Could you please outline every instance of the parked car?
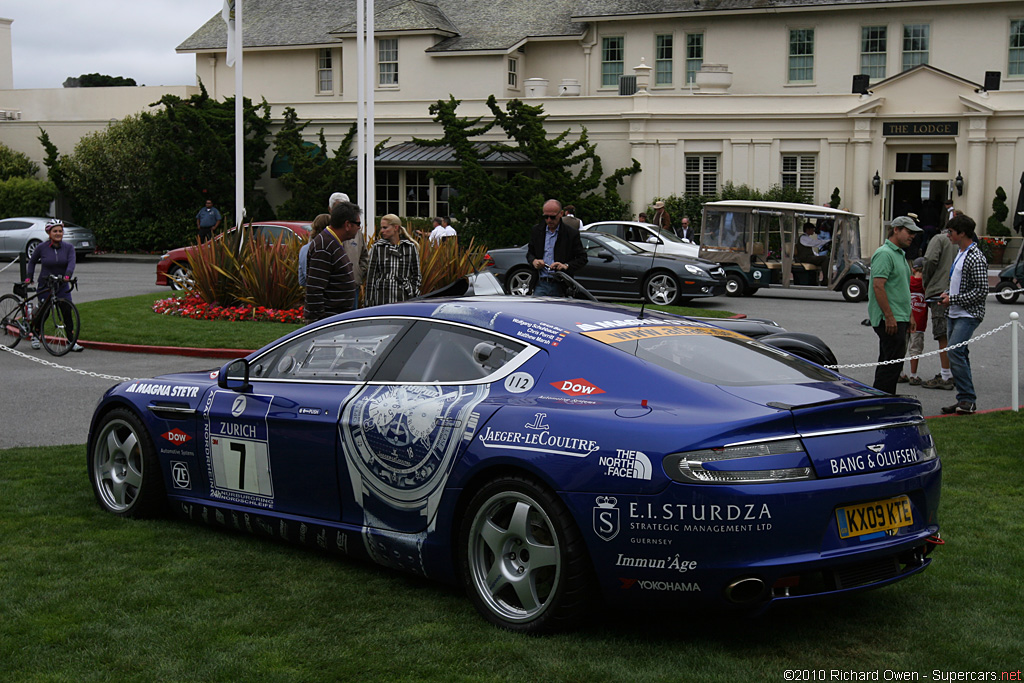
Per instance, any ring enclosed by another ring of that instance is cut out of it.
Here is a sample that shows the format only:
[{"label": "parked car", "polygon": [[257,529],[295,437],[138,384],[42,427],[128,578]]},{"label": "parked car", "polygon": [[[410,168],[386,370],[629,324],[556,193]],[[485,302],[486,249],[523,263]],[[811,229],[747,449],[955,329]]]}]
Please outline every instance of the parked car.
[{"label": "parked car", "polygon": [[1011,304],[1017,301],[1021,290],[1024,286],[1024,241],[1022,241],[1016,257],[1013,262],[1004,267],[999,273],[999,281],[994,288],[997,302],[1004,304]]},{"label": "parked car", "polygon": [[[194,246],[175,248],[163,254],[156,268],[156,285],[168,286],[173,290],[179,290],[183,288],[181,282],[189,282],[190,276],[188,257],[188,253]],[[255,237],[272,243],[282,236],[282,242],[299,238],[306,239],[310,231],[310,223],[301,221],[275,221],[273,222],[256,222],[252,224]],[[219,235],[214,239],[220,239]]]},{"label": "parked car", "polygon": [[662,229],[656,225],[647,223],[630,221],[603,221],[589,224],[581,228],[582,231],[591,231],[614,235],[631,243],[645,251],[661,254],[679,255],[694,258],[699,256],[699,245]]},{"label": "parked car", "polygon": [[[45,231],[45,225],[52,219],[48,217],[14,217],[0,220],[0,256],[16,257],[23,252],[29,258],[37,246],[50,238]],[[64,240],[75,248],[77,259],[96,252],[96,239],[91,230],[68,221],[64,221]]]},{"label": "parked car", "polygon": [[[592,231],[584,231],[580,236],[588,256],[588,264],[572,276],[597,299],[614,301],[641,300],[660,305],[675,305],[687,302],[694,298],[716,296],[725,292],[725,271],[720,265],[702,259],[650,253],[616,236]],[[533,289],[537,275],[535,270],[526,261],[527,244],[516,248],[489,250],[485,261],[503,283],[506,292],[515,295],[528,295]]]},{"label": "parked car", "polygon": [[141,517],[170,513],[193,522],[299,544],[462,585],[481,614],[493,624],[523,633],[571,625],[599,598],[612,605],[686,611],[693,605],[752,610],[786,602],[883,586],[925,570],[938,533],[941,464],[916,398],[891,396],[740,334],[697,320],[622,306],[560,299],[480,296],[417,300],[354,311],[314,323],[218,369],[123,382],[107,390],[95,409],[87,444],[87,472],[99,506],[118,516]]}]

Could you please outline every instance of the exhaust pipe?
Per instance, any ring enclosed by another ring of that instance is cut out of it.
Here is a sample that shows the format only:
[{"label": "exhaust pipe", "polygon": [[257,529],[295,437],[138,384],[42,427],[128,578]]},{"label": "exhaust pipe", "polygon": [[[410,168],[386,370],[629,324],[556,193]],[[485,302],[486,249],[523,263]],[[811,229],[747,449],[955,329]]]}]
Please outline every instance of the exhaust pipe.
[{"label": "exhaust pipe", "polygon": [[728,584],[725,590],[725,595],[728,600],[736,604],[747,604],[757,601],[763,597],[765,589],[765,583],[761,579],[753,577],[746,577],[735,580]]}]

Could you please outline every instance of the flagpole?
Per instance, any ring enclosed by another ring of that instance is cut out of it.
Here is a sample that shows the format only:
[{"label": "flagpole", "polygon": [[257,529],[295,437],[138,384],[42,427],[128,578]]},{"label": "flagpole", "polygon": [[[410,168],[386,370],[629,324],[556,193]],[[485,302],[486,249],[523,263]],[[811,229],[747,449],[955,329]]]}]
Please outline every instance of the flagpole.
[{"label": "flagpole", "polygon": [[243,75],[243,41],[242,0],[234,0],[235,12],[236,50],[235,77],[235,191],[236,225],[242,225],[245,217],[244,198],[244,125],[243,114],[244,110]]},{"label": "flagpole", "polygon": [[365,47],[364,0],[356,0],[356,21],[357,25],[356,40],[356,49],[357,63],[356,67],[357,85],[357,128],[356,141],[357,175],[356,201],[359,206],[365,210],[366,190],[364,181],[365,165],[365,131],[364,104],[367,86],[365,75],[366,52]]}]

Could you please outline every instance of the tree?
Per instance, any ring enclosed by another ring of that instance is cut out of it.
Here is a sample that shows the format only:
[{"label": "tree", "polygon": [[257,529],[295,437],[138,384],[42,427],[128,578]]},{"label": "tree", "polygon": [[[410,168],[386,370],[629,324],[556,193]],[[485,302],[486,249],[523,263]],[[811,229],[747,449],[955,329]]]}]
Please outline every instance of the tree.
[{"label": "tree", "polygon": [[124,87],[129,86],[133,87],[137,85],[135,79],[118,76],[112,76],[95,73],[90,74],[83,74],[78,77],[68,77],[62,84],[64,88],[83,87]]},{"label": "tree", "polygon": [[991,205],[994,213],[987,219],[986,230],[987,234],[991,236],[1004,237],[1011,235],[1009,228],[1006,227],[1004,222],[1009,214],[1009,209],[1006,203],[1007,196],[1003,188],[1000,185],[996,190],[994,199]]},{"label": "tree", "polygon": [[[452,210],[460,225],[460,238],[471,238],[492,248],[525,242],[531,226],[537,224],[540,207],[547,198],[556,198],[576,206],[578,214],[592,220],[623,218],[629,210],[616,191],[626,177],[640,171],[638,162],[614,172],[604,180],[604,194],[596,192],[602,184],[603,167],[585,127],[575,141],[569,140],[569,129],[549,139],[544,124],[546,117],[541,106],[527,104],[517,99],[510,100],[503,110],[493,95],[486,102],[494,120],[484,122],[484,117],[464,118],[456,114],[461,101],[450,96],[431,105],[429,112],[442,127],[442,137],[433,140],[413,139],[417,144],[428,146],[451,146],[459,169],[434,171],[435,181],[453,188]],[[490,172],[483,161],[492,153],[520,154],[529,159],[529,170],[511,172],[507,178]],[[502,129],[509,143],[473,141],[496,127]]]},{"label": "tree", "polygon": [[835,187],[830,198],[829,205],[832,209],[838,209],[840,205],[841,201],[840,191],[838,187]]},{"label": "tree", "polygon": [[0,181],[7,180],[13,178],[32,178],[39,172],[39,166],[23,153],[13,150],[0,142]]}]

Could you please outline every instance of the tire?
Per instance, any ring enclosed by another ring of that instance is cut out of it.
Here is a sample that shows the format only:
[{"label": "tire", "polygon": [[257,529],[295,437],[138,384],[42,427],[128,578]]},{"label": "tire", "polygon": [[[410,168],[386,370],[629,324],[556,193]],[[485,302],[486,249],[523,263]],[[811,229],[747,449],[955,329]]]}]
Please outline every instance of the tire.
[{"label": "tire", "polygon": [[574,624],[587,612],[593,589],[592,573],[583,538],[565,505],[555,494],[531,478],[510,475],[493,480],[482,487],[471,499],[460,530],[458,552],[462,580],[475,607],[488,622],[511,631],[533,634],[566,628]]},{"label": "tire", "polygon": [[725,294],[730,297],[739,297],[744,295],[748,288],[742,275],[734,272],[729,272],[726,277]]},{"label": "tire", "polygon": [[680,284],[673,274],[666,272],[656,272],[648,276],[643,283],[643,296],[646,301],[651,304],[668,306],[677,305],[680,299]]},{"label": "tire", "polygon": [[62,356],[69,352],[78,340],[80,325],[79,312],[72,302],[57,298],[52,305],[45,305],[39,327],[40,332],[39,336],[41,344],[51,355]]},{"label": "tire", "polygon": [[160,467],[151,437],[137,415],[129,410],[120,408],[111,411],[103,417],[95,432],[96,436],[88,449],[87,466],[95,497],[102,508],[118,516],[136,518],[157,516],[166,510],[166,499]]},{"label": "tire", "polygon": [[842,293],[846,301],[855,303],[867,299],[867,286],[864,280],[859,278],[851,278],[843,283],[842,289]]},{"label": "tire", "polygon": [[505,281],[505,290],[509,295],[520,296],[529,296],[534,288],[532,287],[534,275],[532,271],[525,267],[511,270],[506,276]]},{"label": "tire", "polygon": [[998,302],[1002,304],[1011,304],[1016,302],[1019,296],[1019,292],[1015,291],[1017,288],[1012,282],[1006,281],[1001,281],[997,287],[995,293],[995,297]]},{"label": "tire", "polygon": [[182,291],[190,288],[193,282],[191,272],[185,265],[173,264],[168,272],[168,280],[170,288],[175,291]]},{"label": "tire", "polygon": [[26,245],[25,250],[26,258],[31,258],[35,250],[41,242],[40,240],[30,240]]},{"label": "tire", "polygon": [[12,294],[8,294],[0,297],[0,344],[9,348],[14,348],[21,341],[21,332],[25,327],[24,311],[22,307],[20,298]]}]

